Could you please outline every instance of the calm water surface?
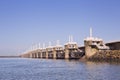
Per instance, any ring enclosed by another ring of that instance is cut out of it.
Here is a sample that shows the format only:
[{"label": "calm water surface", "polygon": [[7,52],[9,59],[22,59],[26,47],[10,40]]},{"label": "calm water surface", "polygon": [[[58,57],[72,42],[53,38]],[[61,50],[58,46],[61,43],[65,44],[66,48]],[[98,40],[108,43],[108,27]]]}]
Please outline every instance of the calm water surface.
[{"label": "calm water surface", "polygon": [[63,60],[43,59],[33,59],[11,58],[0,58],[0,80],[120,80],[120,64],[116,64],[102,63],[84,62],[79,61],[75,61],[71,60],[72,61],[67,60]]}]

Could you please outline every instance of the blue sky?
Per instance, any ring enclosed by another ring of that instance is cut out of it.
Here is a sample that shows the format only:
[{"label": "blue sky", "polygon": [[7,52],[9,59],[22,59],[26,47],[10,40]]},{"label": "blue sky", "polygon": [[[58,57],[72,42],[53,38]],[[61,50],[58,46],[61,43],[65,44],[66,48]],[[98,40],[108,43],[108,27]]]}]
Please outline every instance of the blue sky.
[{"label": "blue sky", "polygon": [[54,45],[59,38],[59,40],[62,45],[68,41],[68,37],[69,35],[73,35],[74,39],[79,45],[83,45],[83,41],[85,37],[89,36],[89,28],[92,27],[93,29],[93,36],[102,38],[105,42],[120,40],[120,0],[0,0],[0,55],[18,55],[23,51],[31,46],[40,42],[41,43],[45,42],[47,45],[50,40]]}]

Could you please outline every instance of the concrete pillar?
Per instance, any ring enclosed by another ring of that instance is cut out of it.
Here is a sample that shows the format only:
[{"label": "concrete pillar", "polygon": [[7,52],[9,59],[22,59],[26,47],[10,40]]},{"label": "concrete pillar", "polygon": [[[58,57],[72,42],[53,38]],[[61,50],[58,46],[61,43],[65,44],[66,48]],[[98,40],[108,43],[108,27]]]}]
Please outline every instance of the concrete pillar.
[{"label": "concrete pillar", "polygon": [[39,58],[39,52],[37,52],[38,56],[37,58]]},{"label": "concrete pillar", "polygon": [[49,58],[48,53],[48,51],[46,51],[46,59],[48,59]]},{"label": "concrete pillar", "polygon": [[69,59],[70,58],[69,55],[69,50],[67,48],[65,51],[65,59]]},{"label": "concrete pillar", "polygon": [[85,49],[85,54],[86,58],[89,58],[93,56],[98,50],[97,49],[92,47],[92,40],[86,40],[88,41],[84,41]]},{"label": "concrete pillar", "polygon": [[32,53],[33,57],[31,58],[35,58],[34,53]]},{"label": "concrete pillar", "polygon": [[33,53],[33,58],[35,58],[35,53]]},{"label": "concrete pillar", "polygon": [[36,58],[36,53],[34,51],[34,58]]},{"label": "concrete pillar", "polygon": [[40,54],[40,58],[42,58],[42,51]]},{"label": "concrete pillar", "polygon": [[37,52],[35,50],[34,55],[35,53],[35,58],[37,58]]},{"label": "concrete pillar", "polygon": [[40,58],[40,52],[38,52],[38,58]]},{"label": "concrete pillar", "polygon": [[42,58],[46,58],[46,52],[42,52]]},{"label": "concrete pillar", "polygon": [[56,50],[53,50],[53,58],[56,59],[57,58],[56,54]]},{"label": "concrete pillar", "polygon": [[30,53],[30,58],[32,58],[32,53]]},{"label": "concrete pillar", "polygon": [[38,49],[38,58],[42,58],[42,50],[40,49]]},{"label": "concrete pillar", "polygon": [[32,58],[34,58],[34,53],[32,53]]},{"label": "concrete pillar", "polygon": [[43,58],[46,58],[46,52],[43,52]]},{"label": "concrete pillar", "polygon": [[38,58],[38,53],[36,49],[35,54],[36,57],[34,58]]},{"label": "concrete pillar", "polygon": [[41,54],[42,55],[41,58],[43,58],[44,57],[44,53],[42,51]]},{"label": "concrete pillar", "polygon": [[37,58],[37,55],[35,51],[34,56],[35,54],[35,58]]}]

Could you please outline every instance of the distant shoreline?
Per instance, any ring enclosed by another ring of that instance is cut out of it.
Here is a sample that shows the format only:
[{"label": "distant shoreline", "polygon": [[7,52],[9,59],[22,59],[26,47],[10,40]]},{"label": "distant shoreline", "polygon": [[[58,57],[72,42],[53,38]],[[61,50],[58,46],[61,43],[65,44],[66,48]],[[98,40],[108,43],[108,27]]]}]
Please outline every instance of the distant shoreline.
[{"label": "distant shoreline", "polygon": [[0,58],[20,58],[20,56],[0,56]]}]

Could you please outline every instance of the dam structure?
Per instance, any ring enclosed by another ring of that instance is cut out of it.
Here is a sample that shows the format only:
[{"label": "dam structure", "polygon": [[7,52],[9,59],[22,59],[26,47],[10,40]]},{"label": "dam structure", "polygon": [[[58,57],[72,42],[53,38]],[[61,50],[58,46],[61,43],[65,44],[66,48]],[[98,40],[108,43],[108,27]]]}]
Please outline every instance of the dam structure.
[{"label": "dam structure", "polygon": [[42,49],[40,44],[39,42],[39,47],[36,46],[38,45],[34,46],[33,45],[33,50],[26,51],[26,52],[21,55],[21,57],[30,58],[41,58],[45,59],[43,58],[50,59],[78,59],[82,56],[80,55],[84,53],[83,52],[79,50],[77,42],[75,42],[73,41],[73,37],[71,36],[69,36],[69,41],[68,42],[64,44],[64,48],[63,46],[58,43],[60,43],[58,39],[55,46],[51,46],[51,42],[49,42],[49,46],[47,47],[46,48],[44,42],[43,45]]},{"label": "dam structure", "polygon": [[120,43],[120,41],[117,41],[117,44],[116,42],[112,43],[107,43],[105,44],[102,39],[98,38],[92,36],[92,28],[90,28],[90,33],[89,37],[85,38],[84,41],[84,46],[78,46],[77,42],[74,42],[73,40],[73,36],[69,36],[69,38],[68,42],[63,45],[64,46],[60,45],[60,41],[58,40],[56,41],[56,45],[54,46],[51,45],[51,42],[49,42],[49,46],[46,47],[44,42],[42,47],[41,49],[41,45],[39,42],[39,45],[33,46],[32,49],[29,50],[23,53],[20,56],[24,58],[34,58],[49,59],[79,59],[83,57],[84,56],[86,57],[84,58],[89,58],[96,54],[97,53],[101,51],[111,50],[112,49],[116,49],[120,50],[120,46],[119,48],[120,45],[116,45],[119,43]]}]

